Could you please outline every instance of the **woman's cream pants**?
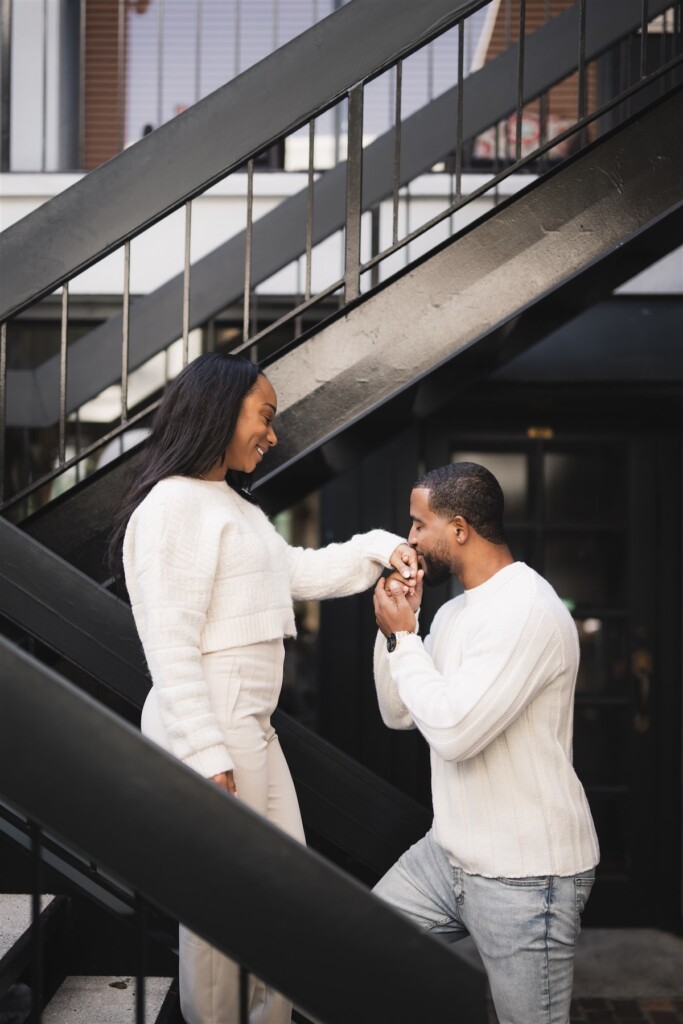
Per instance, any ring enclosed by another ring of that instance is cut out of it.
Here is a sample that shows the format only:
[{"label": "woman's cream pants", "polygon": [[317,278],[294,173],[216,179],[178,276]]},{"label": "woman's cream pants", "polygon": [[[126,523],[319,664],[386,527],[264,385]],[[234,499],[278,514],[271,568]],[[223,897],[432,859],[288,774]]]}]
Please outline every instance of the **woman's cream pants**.
[{"label": "woman's cream pants", "polygon": [[[284,650],[282,640],[203,655],[202,663],[212,706],[225,732],[226,746],[235,764],[234,773],[238,799],[302,843],[305,839],[298,803],[291,776],[270,718],[279,698]],[[239,969],[237,964],[181,925],[179,934],[181,1008],[187,1024],[239,1024]],[[291,1024],[291,1005],[287,999],[251,974],[249,980],[249,1024]],[[160,715],[155,692],[152,688],[143,708],[141,727],[144,734],[167,750],[169,745]]]}]

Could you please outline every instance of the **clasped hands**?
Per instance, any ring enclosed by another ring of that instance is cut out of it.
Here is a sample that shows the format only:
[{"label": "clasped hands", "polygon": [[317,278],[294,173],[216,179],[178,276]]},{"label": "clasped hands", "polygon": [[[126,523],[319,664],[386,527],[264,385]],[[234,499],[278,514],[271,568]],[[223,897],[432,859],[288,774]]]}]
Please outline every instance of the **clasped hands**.
[{"label": "clasped hands", "polygon": [[423,570],[418,568],[417,554],[414,549],[407,544],[402,544],[396,548],[390,559],[391,565],[394,570],[388,577],[381,577],[375,588],[373,601],[377,625],[381,632],[386,636],[399,631],[408,631],[412,632],[416,630],[416,613],[421,603],[422,591]]}]

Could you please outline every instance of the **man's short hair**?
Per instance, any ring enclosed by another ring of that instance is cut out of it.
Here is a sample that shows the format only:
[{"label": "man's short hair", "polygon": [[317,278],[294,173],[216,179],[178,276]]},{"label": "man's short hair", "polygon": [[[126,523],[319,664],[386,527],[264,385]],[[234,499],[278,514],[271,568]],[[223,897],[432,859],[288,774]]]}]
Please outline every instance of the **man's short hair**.
[{"label": "man's short hair", "polygon": [[459,462],[450,464],[428,472],[414,484],[414,488],[422,488],[429,491],[429,508],[438,515],[449,520],[458,515],[462,516],[475,531],[486,540],[498,544],[506,543],[503,527],[504,497],[501,487],[492,473],[481,465],[471,462]]}]

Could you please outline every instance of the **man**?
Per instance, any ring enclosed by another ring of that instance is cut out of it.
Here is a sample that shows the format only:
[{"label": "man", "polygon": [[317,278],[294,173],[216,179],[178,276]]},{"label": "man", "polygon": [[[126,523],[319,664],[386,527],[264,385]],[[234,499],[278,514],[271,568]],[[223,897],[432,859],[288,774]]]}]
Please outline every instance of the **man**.
[{"label": "man", "polygon": [[[573,700],[579,655],[577,634],[571,616],[550,585],[524,563],[514,561],[502,531],[504,496],[494,476],[481,465],[462,461],[433,471],[419,480],[411,493],[409,542],[416,550],[420,567],[418,586],[409,588],[397,578],[379,579],[374,598],[378,635],[373,666],[382,720],[392,729],[418,728],[430,745],[434,818],[432,830],[398,860],[376,887],[376,893],[409,916],[421,928],[450,942],[471,935],[484,963],[500,1024],[568,1024],[572,986],[574,949],[581,914],[591,890],[600,853],[588,803],[572,765]],[[417,615],[423,583],[440,584],[454,574],[465,592],[439,608],[425,642],[417,635]]]}]

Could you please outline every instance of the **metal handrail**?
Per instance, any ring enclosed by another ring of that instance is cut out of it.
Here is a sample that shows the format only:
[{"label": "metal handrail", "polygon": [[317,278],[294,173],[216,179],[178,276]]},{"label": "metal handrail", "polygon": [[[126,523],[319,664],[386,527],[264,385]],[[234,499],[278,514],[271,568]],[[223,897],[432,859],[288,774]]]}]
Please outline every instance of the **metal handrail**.
[{"label": "metal handrail", "polygon": [[[264,361],[270,363],[298,342],[289,340],[274,348],[267,344],[274,331],[290,324],[326,296],[343,286],[346,306],[359,300],[364,275],[375,273],[384,260],[407,248],[408,244],[447,221],[474,199],[495,191],[501,182],[515,172],[526,168],[561,141],[577,135],[582,143],[586,141],[588,127],[635,95],[680,67],[682,57],[678,56],[664,62],[662,67],[646,75],[634,85],[628,85],[598,110],[576,117],[573,125],[552,140],[547,139],[531,154],[521,155],[507,167],[492,174],[486,184],[464,198],[457,174],[453,185],[454,201],[429,222],[397,238],[394,230],[391,244],[362,261],[359,243],[360,218],[363,207],[361,198],[363,153],[358,145],[347,164],[348,180],[346,226],[347,247],[343,277],[313,296],[308,295],[270,327],[251,330],[250,301],[250,257],[253,223],[248,205],[248,226],[245,248],[244,278],[246,285],[243,307],[244,338],[233,350],[249,351],[258,358],[261,353],[260,344],[266,349]],[[4,493],[0,493],[0,507],[15,508],[21,516],[23,500],[34,493],[39,485],[59,476],[67,466],[81,465],[85,458],[103,446],[104,438],[67,460],[64,451],[65,414],[60,419],[60,451],[56,466],[38,480],[16,489],[15,495],[4,501]],[[130,281],[126,270],[122,330],[121,377],[122,393],[120,425],[107,431],[106,439],[118,436],[130,428],[133,419],[128,409],[127,387],[128,373],[128,340]],[[186,205],[185,266],[183,277],[182,328],[183,362],[188,358],[188,344],[191,266],[189,260],[191,205]],[[649,18],[664,9],[673,11],[680,35],[681,1],[649,0],[629,0],[632,19],[640,11],[635,27],[643,27],[646,10]],[[349,136],[358,138],[362,117],[362,85],[354,84],[349,90],[359,101],[350,107]],[[586,77],[586,11],[589,0],[579,0],[580,35],[577,60]],[[65,332],[63,328],[60,385],[60,403],[65,410],[68,379]],[[454,23],[462,26],[464,19],[482,4],[459,4],[456,12],[438,28],[441,32]],[[307,213],[306,277],[309,281],[312,253],[310,201]],[[516,60],[516,81],[520,84],[524,77],[525,47],[519,46]],[[516,111],[517,137],[521,121],[524,92],[521,87],[517,90]],[[400,124],[396,125],[395,171],[400,162]],[[0,373],[0,408],[6,403],[5,378]],[[0,336],[0,365],[5,360],[6,330]],[[400,111],[400,74],[396,75],[396,109]],[[393,218],[396,222],[397,176],[394,172]],[[459,121],[456,132],[457,140],[462,143],[462,125]],[[585,81],[579,106],[585,108]],[[309,175],[309,200],[312,196],[313,181]],[[68,305],[63,295],[63,325],[66,318],[64,310]],[[458,83],[458,96],[462,98],[462,78]],[[380,71],[376,70],[363,81],[368,81]],[[395,66],[400,69],[400,56]],[[641,59],[641,75],[645,65]],[[145,414],[136,410],[136,417]]]},{"label": "metal handrail", "polygon": [[[462,17],[485,5],[483,0],[371,0],[354,0],[181,114],[86,176],[81,181],[3,232],[0,273],[3,288],[0,322],[11,318],[26,308],[199,194],[338,102],[359,82],[368,82],[448,29]],[[268,97],[257,119],[244,96]],[[148,162],[152,154],[163,175],[151,174]],[[25,273],[25,261],[31,262],[31,273]],[[177,160],[179,148],[183,150],[183,160]],[[231,131],[224,131],[227,117]]]},{"label": "metal handrail", "polygon": [[[486,1021],[485,978],[348,877],[174,759],[21,650],[0,637],[0,796],[101,865],[153,906],[180,921],[291,998],[305,1012],[326,1024],[354,1021],[363,1024],[436,1024],[458,1018],[471,1024]],[[254,927],[254,920],[268,918],[268,928]]]}]

